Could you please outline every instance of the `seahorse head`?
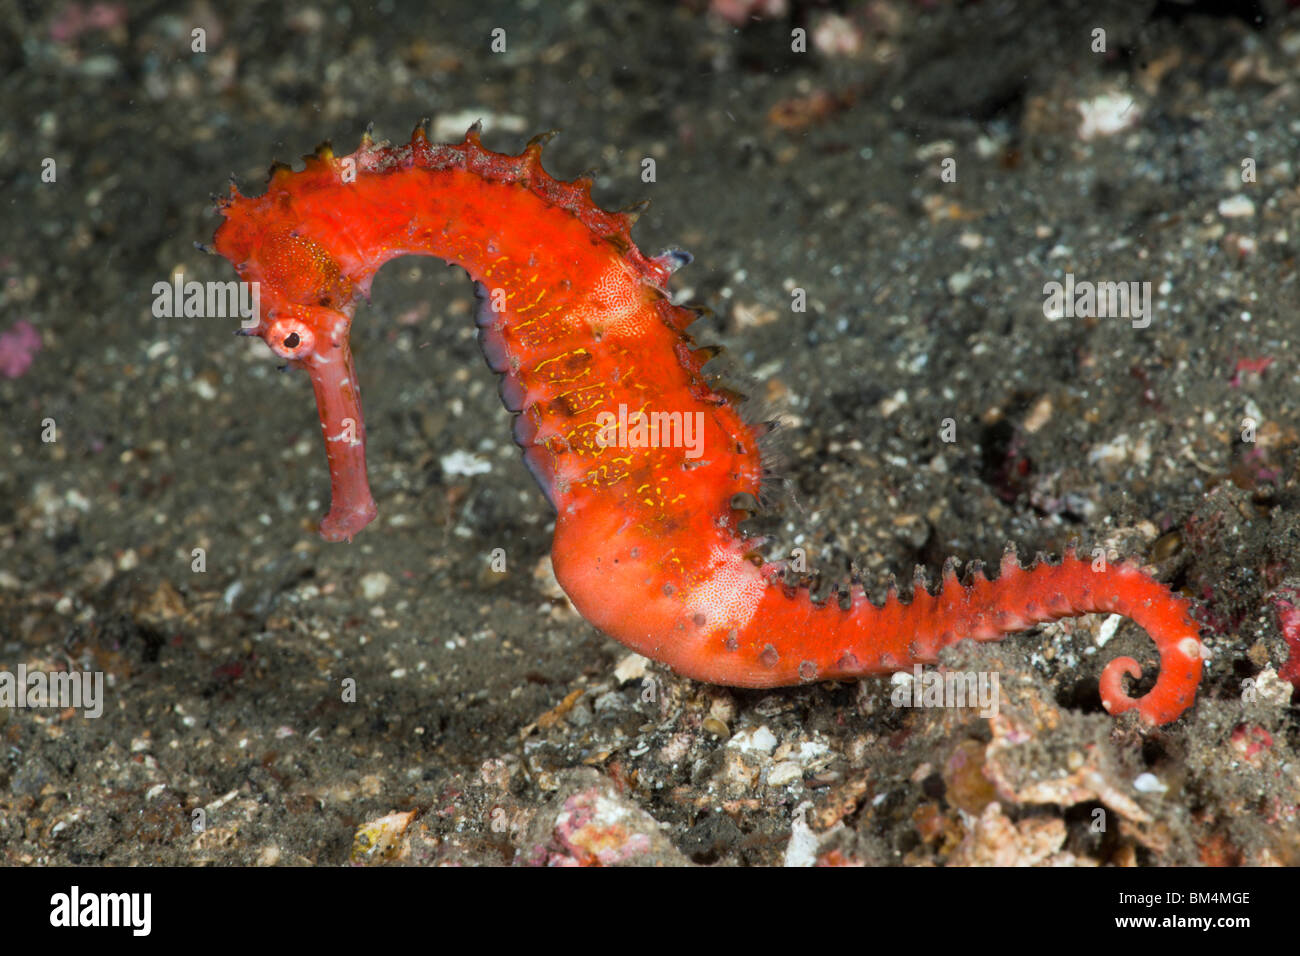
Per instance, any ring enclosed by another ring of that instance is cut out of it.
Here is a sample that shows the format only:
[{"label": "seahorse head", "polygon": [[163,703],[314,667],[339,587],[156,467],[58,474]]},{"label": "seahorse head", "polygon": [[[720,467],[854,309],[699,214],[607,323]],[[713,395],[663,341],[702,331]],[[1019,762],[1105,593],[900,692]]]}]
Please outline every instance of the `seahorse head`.
[{"label": "seahorse head", "polygon": [[308,237],[292,232],[281,232],[266,239],[256,251],[245,272],[258,283],[265,316],[256,331],[279,358],[292,362],[309,363],[326,349],[346,339],[354,304],[353,285],[323,245]]}]

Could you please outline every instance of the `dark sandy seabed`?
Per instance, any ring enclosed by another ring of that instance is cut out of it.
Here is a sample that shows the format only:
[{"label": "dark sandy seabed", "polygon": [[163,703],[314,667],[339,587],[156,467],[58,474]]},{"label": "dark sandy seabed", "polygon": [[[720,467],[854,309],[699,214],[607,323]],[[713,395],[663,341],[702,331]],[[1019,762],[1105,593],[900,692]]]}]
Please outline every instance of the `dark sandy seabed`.
[{"label": "dark sandy seabed", "polygon": [[[1283,3],[809,2],[740,28],[699,3],[476,3],[421,5],[129,3],[123,16],[28,2],[2,8],[0,332],[27,321],[42,343],[27,371],[0,383],[0,669],[103,670],[109,683],[101,719],[53,710],[0,709],[0,860],[7,864],[680,863],[967,864],[985,862],[1146,865],[1299,862],[1300,762],[1279,608],[1297,583],[1296,241],[1300,238],[1300,13]],[[918,562],[935,574],[946,555],[997,564],[1005,542],[1058,555],[1072,539],[1135,558],[1195,600],[1211,658],[1194,708],[1159,731],[1101,710],[1096,678],[1110,657],[1128,652],[1155,673],[1155,649],[1136,626],[1087,617],[944,653],[946,667],[1000,674],[1002,713],[892,707],[889,677],[760,693],[706,686],[637,662],[577,616],[549,575],[552,515],[522,463],[473,336],[471,283],[430,259],[388,265],[353,327],[380,519],[347,546],[314,536],[329,490],[309,380],[280,373],[263,343],[233,337],[234,320],[154,318],[152,286],[178,269],[196,280],[235,278],[229,264],[194,250],[218,224],[208,198],[233,172],[256,194],[272,159],[292,161],[325,138],[350,151],[367,123],[397,142],[426,114],[443,140],[482,117],[486,146],[515,153],[534,132],[560,128],[545,165],[564,179],[597,165],[596,198],[609,209],[652,198],[633,235],[647,253],[678,245],[696,255],[674,291],[714,309],[698,338],[725,346],[750,396],[788,425],[776,451],[772,555],[799,545],[832,577],[856,569],[877,599]],[[1043,285],[1068,273],[1096,281],[1151,282],[1153,319],[1045,317]],[[807,54],[789,50],[794,26],[813,35]],[[940,182],[942,158],[957,158],[957,182]],[[206,29],[207,53],[189,52],[193,28]],[[507,53],[489,51],[495,27],[506,29]],[[1094,28],[1106,29],[1107,53],[1089,50]],[[41,182],[43,158],[57,160],[57,182]],[[792,289],[807,290],[807,311],[791,312]],[[507,573],[489,569],[494,548],[506,550]],[[656,182],[640,181],[643,158],[656,159]]]}]

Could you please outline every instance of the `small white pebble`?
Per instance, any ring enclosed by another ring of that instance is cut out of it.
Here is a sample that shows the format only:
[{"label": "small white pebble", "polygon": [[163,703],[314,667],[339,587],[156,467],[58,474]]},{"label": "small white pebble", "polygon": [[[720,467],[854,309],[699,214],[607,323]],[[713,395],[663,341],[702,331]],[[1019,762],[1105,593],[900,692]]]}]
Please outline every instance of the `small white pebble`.
[{"label": "small white pebble", "polygon": [[829,750],[829,746],[821,741],[804,741],[799,744],[795,754],[800,761],[808,762],[816,759],[826,754]]},{"label": "small white pebble", "polygon": [[898,389],[893,395],[881,400],[878,406],[878,410],[882,417],[888,417],[908,403],[908,392],[904,389]]},{"label": "small white pebble", "polygon": [[805,814],[811,803],[804,803],[796,807],[792,816],[791,836],[784,855],[783,865],[787,867],[810,867],[815,864],[820,840],[819,835],[806,823]]},{"label": "small white pebble", "polygon": [[1097,647],[1102,647],[1114,637],[1122,621],[1124,620],[1122,616],[1117,614],[1111,614],[1102,623],[1098,630],[1096,641]]},{"label": "small white pebble", "polygon": [[614,671],[614,675],[621,684],[633,680],[638,680],[644,677],[648,660],[639,654],[629,654],[620,661]]},{"label": "small white pebble", "polygon": [[802,769],[796,761],[784,761],[773,766],[768,774],[767,782],[769,786],[778,787],[793,783],[802,779]]},{"label": "small white pebble", "polygon": [[1133,784],[1134,788],[1140,792],[1145,793],[1163,793],[1167,791],[1168,787],[1153,774],[1149,772],[1145,772],[1136,777]]},{"label": "small white pebble", "polygon": [[390,576],[381,571],[375,571],[363,575],[360,581],[363,597],[369,601],[379,600],[387,591],[391,582]]},{"label": "small white pebble", "polygon": [[1078,134],[1081,139],[1088,140],[1101,136],[1109,136],[1122,131],[1136,124],[1143,114],[1133,97],[1126,93],[1108,92],[1078,103],[1077,107],[1081,117]]},{"label": "small white pebble", "polygon": [[769,754],[774,750],[777,744],[777,739],[765,725],[756,729],[740,731],[728,741],[727,746],[737,749],[743,752],[755,752]]},{"label": "small white pebble", "polygon": [[1218,214],[1225,218],[1235,218],[1252,217],[1256,211],[1253,201],[1247,196],[1243,194],[1238,194],[1219,201],[1218,206]]},{"label": "small white pebble", "polygon": [[468,452],[458,450],[441,457],[440,462],[443,472],[449,476],[463,476],[467,477],[492,472],[491,462]]}]

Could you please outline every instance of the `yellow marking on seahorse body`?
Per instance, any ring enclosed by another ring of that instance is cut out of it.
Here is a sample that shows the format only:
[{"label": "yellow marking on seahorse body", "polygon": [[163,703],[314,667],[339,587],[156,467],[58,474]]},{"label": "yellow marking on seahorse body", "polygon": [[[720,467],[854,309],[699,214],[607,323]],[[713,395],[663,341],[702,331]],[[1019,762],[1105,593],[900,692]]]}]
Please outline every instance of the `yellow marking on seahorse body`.
[{"label": "yellow marking on seahorse body", "polygon": [[573,375],[566,378],[558,375],[548,376],[544,371],[545,367],[553,363],[568,359],[572,356],[585,356],[590,357],[590,352],[584,348],[578,347],[567,352],[544,359],[535,364],[529,373],[543,380],[553,384],[560,384],[576,381],[583,376],[590,375],[592,370],[590,364],[585,364]]},{"label": "yellow marking on seahorse body", "polygon": [[519,307],[515,310],[517,314],[522,314],[536,307],[546,295],[547,289],[543,288],[532,302],[527,305]]}]

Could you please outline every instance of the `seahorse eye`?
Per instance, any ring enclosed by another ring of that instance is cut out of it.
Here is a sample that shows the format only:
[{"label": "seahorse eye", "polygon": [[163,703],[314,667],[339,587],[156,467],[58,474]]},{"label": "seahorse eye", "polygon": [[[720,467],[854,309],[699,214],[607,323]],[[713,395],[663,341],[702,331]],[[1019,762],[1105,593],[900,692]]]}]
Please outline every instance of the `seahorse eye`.
[{"label": "seahorse eye", "polygon": [[299,319],[285,319],[274,322],[264,340],[281,359],[298,360],[307,358],[314,349],[315,337],[311,327]]}]

